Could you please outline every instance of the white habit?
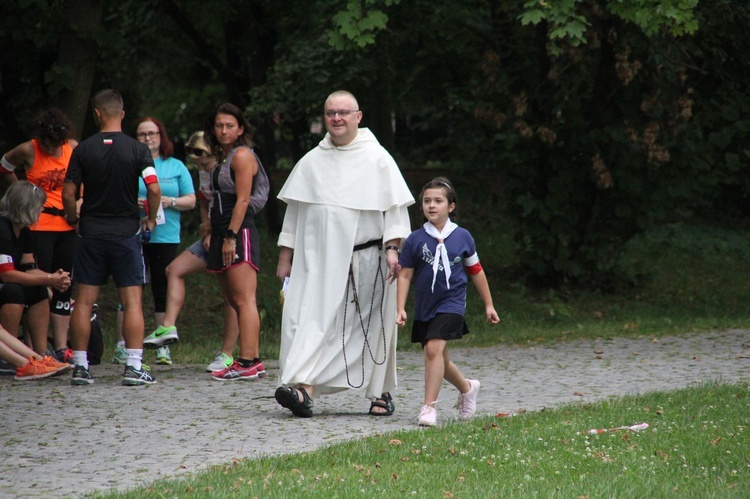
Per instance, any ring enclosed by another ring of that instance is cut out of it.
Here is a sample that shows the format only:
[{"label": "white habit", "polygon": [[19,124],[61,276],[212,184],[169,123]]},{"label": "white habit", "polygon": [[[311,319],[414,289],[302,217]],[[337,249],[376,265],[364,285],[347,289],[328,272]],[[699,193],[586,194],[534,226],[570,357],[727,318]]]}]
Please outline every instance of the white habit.
[{"label": "white habit", "polygon": [[[325,394],[352,388],[366,388],[365,396],[371,400],[396,387],[396,283],[389,284],[385,279],[388,274],[384,249],[373,246],[354,252],[354,246],[376,240],[383,242],[408,236],[411,231],[407,208],[414,200],[394,160],[367,128],[362,128],[350,144],[340,147],[333,145],[328,135],[295,166],[277,197],[288,204],[278,245],[294,249],[290,280],[284,305],[281,328],[280,385],[308,384],[315,387],[315,393]],[[355,286],[350,283],[350,264]]]}]

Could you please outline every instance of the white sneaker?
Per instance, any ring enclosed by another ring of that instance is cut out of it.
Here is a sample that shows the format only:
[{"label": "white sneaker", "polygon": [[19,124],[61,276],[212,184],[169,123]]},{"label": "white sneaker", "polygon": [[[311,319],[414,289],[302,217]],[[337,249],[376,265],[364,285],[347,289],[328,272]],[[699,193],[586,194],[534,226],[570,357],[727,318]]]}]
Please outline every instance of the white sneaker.
[{"label": "white sneaker", "polygon": [[476,402],[480,386],[480,382],[477,380],[467,380],[470,384],[470,390],[464,394],[459,394],[456,407],[459,411],[459,415],[458,418],[462,420],[470,419],[474,414],[476,410]]},{"label": "white sneaker", "polygon": [[212,363],[206,367],[206,371],[210,372],[223,370],[233,365],[234,361],[233,357],[228,355],[224,353],[219,353]]},{"label": "white sneaker", "polygon": [[435,408],[431,405],[425,405],[421,407],[418,419],[419,426],[431,427],[436,425],[437,419],[437,412]]}]

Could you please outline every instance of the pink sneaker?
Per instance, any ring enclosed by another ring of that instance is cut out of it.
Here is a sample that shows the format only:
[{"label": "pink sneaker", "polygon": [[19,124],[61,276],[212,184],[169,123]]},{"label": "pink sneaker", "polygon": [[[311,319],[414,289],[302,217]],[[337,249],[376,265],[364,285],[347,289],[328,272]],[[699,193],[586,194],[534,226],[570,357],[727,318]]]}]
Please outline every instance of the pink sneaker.
[{"label": "pink sneaker", "polygon": [[419,426],[430,427],[435,426],[437,421],[437,412],[435,408],[431,405],[425,405],[421,407],[418,419]]},{"label": "pink sneaker", "polygon": [[214,379],[219,381],[238,380],[253,380],[266,377],[266,372],[262,362],[256,362],[247,367],[242,367],[236,360],[232,365],[224,369],[213,371],[211,374]]},{"label": "pink sneaker", "polygon": [[464,394],[459,394],[456,407],[459,411],[458,419],[465,420],[470,419],[474,414],[476,410],[476,402],[480,386],[480,382],[477,380],[468,380],[471,386],[469,391]]}]

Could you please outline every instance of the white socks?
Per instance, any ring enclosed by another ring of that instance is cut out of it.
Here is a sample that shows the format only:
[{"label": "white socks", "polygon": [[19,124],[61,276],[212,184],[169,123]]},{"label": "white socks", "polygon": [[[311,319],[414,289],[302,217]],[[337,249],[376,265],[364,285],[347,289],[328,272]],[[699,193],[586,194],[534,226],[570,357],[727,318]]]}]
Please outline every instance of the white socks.
[{"label": "white socks", "polygon": [[82,366],[87,369],[89,368],[89,365],[87,357],[87,350],[81,351],[77,351],[73,350],[73,363],[78,366]]},{"label": "white socks", "polygon": [[127,361],[127,366],[132,366],[135,370],[140,370],[142,366],[142,359],[143,349],[126,349]]}]

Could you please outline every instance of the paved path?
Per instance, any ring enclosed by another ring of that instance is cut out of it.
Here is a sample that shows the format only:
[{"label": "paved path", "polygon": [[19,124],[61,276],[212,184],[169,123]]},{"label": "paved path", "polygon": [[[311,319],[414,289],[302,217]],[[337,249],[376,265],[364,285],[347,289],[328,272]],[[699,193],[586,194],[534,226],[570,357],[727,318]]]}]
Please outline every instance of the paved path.
[{"label": "paved path", "polygon": [[[130,388],[120,386],[121,367],[109,365],[91,367],[97,383],[88,387],[71,387],[68,376],[35,382],[13,382],[12,377],[0,376],[0,497],[74,497],[111,488],[124,489],[148,483],[159,478],[206,470],[209,466],[243,458],[312,450],[333,442],[389,431],[415,427],[423,389],[423,367],[421,353],[398,354],[400,387],[394,395],[397,413],[388,419],[365,416],[369,404],[358,391],[317,398],[314,418],[299,420],[279,408],[272,397],[278,372],[274,362],[269,367],[269,378],[256,382],[215,382],[197,366],[155,367],[158,383],[149,387]],[[534,347],[501,346],[487,349],[453,349],[452,358],[466,375],[482,380],[478,409],[479,414],[514,413],[578,401],[592,401],[610,396],[684,387],[711,380],[750,382],[750,350],[741,345],[750,339],[750,330],[733,330],[662,338],[655,342],[651,338],[563,342]],[[444,384],[438,411],[439,421],[455,416],[456,391]]]}]

